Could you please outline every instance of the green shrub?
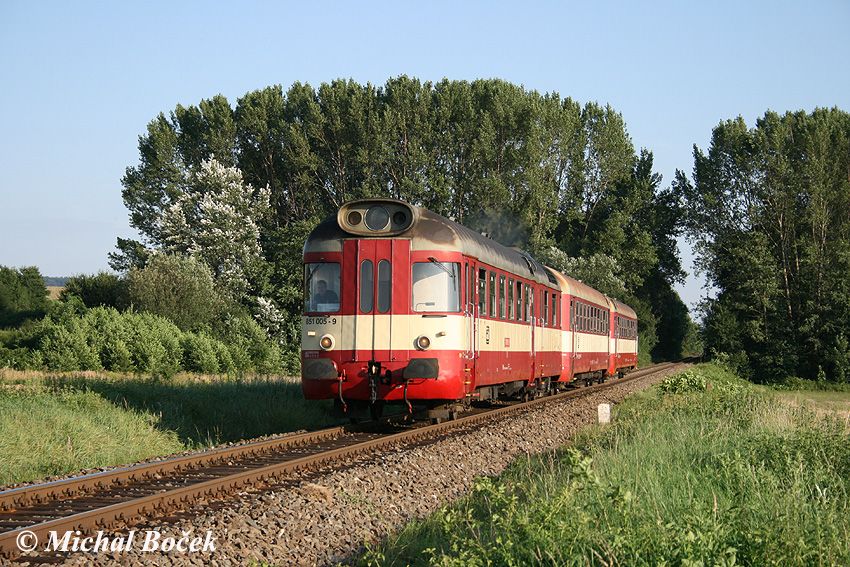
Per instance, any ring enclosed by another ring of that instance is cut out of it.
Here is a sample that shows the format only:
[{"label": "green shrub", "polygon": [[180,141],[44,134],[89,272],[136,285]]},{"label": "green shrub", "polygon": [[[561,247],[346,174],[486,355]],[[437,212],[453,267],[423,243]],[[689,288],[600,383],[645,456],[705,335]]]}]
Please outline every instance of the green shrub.
[{"label": "green shrub", "polygon": [[127,313],[128,327],[131,331],[129,346],[136,371],[150,373],[159,378],[169,378],[182,368],[183,353],[180,341],[182,333],[175,324],[161,317],[148,313]]},{"label": "green shrub", "polygon": [[172,321],[150,313],[120,312],[111,307],[86,308],[78,297],[70,295],[66,302],[56,303],[44,319],[21,328],[0,332],[0,367],[42,369],[62,371],[95,370],[147,373],[161,379],[168,379],[181,370],[206,373],[233,373],[256,372],[266,374],[279,372],[283,365],[279,346],[268,338],[260,326],[246,315],[230,316],[216,324],[216,336],[205,331],[193,332],[180,330]]},{"label": "green shrub", "polygon": [[661,391],[667,393],[682,393],[700,391],[704,391],[707,386],[706,378],[700,372],[693,370],[688,370],[666,378],[658,385]]},{"label": "green shrub", "polygon": [[205,373],[218,373],[220,369],[219,361],[214,340],[203,334],[185,333],[182,338],[181,345],[184,352],[183,368],[190,371]]},{"label": "green shrub", "polygon": [[213,344],[220,371],[221,372],[230,374],[238,370],[235,364],[232,356],[226,344],[219,340],[214,340]]},{"label": "green shrub", "polygon": [[207,327],[222,311],[223,303],[215,289],[211,272],[206,265],[190,257],[173,256],[164,254],[157,254],[151,257],[144,268],[131,270],[128,277],[129,297],[135,309],[162,316],[170,320],[183,330],[193,330]]},{"label": "green shrub", "polygon": [[76,296],[80,298],[86,307],[92,308],[101,306],[106,307],[113,307],[119,310],[125,310],[129,305],[129,293],[127,281],[119,276],[105,272],[100,272],[92,275],[79,275],[69,278],[60,296],[60,300],[66,300],[71,296]]},{"label": "green shrub", "polygon": [[226,344],[231,356],[234,366],[239,370],[253,369],[261,373],[274,373],[282,370],[282,357],[280,348],[277,343],[269,339],[264,330],[252,319],[246,315],[231,315],[222,320],[215,328],[216,335]]},{"label": "green shrub", "polygon": [[63,371],[90,370],[98,370],[103,369],[98,354],[89,341],[91,337],[86,333],[85,328],[80,319],[73,319],[67,322],[57,322],[48,318],[41,322],[37,329],[39,340],[39,348],[44,366],[48,369]]}]

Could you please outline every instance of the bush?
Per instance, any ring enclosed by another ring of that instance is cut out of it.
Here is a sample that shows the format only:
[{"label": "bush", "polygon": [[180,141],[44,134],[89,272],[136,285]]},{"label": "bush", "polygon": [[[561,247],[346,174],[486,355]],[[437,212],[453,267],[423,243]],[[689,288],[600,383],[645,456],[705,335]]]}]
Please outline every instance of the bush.
[{"label": "bush", "polygon": [[90,342],[81,319],[73,319],[65,323],[55,321],[47,317],[37,328],[37,334],[39,338],[39,350],[44,366],[49,369],[63,371],[92,370],[98,370],[102,369],[98,353]]},{"label": "bush", "polygon": [[252,368],[261,373],[274,373],[282,370],[283,359],[280,348],[277,343],[269,339],[265,332],[258,323],[246,315],[229,315],[216,325],[215,330],[217,336],[226,344],[234,365],[237,369]]},{"label": "bush", "polygon": [[76,296],[80,298],[86,307],[92,308],[101,306],[108,307],[113,307],[119,310],[125,310],[129,304],[129,294],[127,281],[119,276],[105,272],[92,275],[79,275],[69,278],[60,296],[61,301],[71,296]]},{"label": "bush", "polygon": [[220,369],[219,359],[217,354],[216,341],[203,334],[185,333],[182,338],[181,345],[184,352],[183,366],[186,370],[204,373],[218,373]]},{"label": "bush", "polygon": [[131,334],[129,345],[135,371],[152,373],[156,378],[166,378],[170,377],[182,368],[183,353],[180,341],[183,332],[173,323],[161,317],[148,313],[127,313],[126,317]]},{"label": "bush", "polygon": [[211,272],[206,265],[190,257],[184,257],[161,254],[152,256],[144,268],[131,270],[128,277],[129,298],[134,308],[167,318],[183,330],[195,330],[206,327],[222,312],[223,303],[216,292]]},{"label": "bush", "polygon": [[96,370],[149,373],[158,378],[169,378],[181,370],[206,373],[258,372],[266,374],[281,371],[281,353],[276,343],[270,341],[258,324],[245,315],[231,316],[217,325],[217,329],[224,334],[219,338],[204,332],[181,331],[172,321],[150,313],[120,312],[111,307],[98,307],[86,310],[78,297],[72,295],[67,303],[59,303],[43,320],[22,329],[0,333],[0,367],[65,371]]},{"label": "bush", "polygon": [[707,384],[706,378],[700,372],[693,370],[686,371],[666,378],[658,385],[661,391],[667,393],[683,393],[701,391],[706,390]]}]

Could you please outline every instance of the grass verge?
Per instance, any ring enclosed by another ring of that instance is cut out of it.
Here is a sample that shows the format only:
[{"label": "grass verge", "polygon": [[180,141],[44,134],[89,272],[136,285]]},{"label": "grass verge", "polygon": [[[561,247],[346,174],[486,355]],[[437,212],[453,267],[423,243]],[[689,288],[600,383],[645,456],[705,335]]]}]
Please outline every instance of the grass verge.
[{"label": "grass verge", "polygon": [[816,414],[802,406],[785,403],[769,391],[741,381],[723,367],[706,364],[669,378],[659,387],[631,397],[617,408],[614,424],[585,430],[572,447],[546,455],[519,460],[498,478],[481,478],[470,496],[420,522],[413,523],[364,556],[363,563],[381,565],[492,565],[739,564],[850,564],[850,445],[844,420]]},{"label": "grass verge", "polygon": [[236,380],[213,376],[179,375],[166,383],[132,375],[93,372],[56,375],[33,372],[0,371],[0,484],[8,484],[68,473],[81,469],[124,464],[156,456],[271,434],[330,426],[339,422],[331,415],[331,403],[304,401],[298,381],[290,379],[260,378]]}]

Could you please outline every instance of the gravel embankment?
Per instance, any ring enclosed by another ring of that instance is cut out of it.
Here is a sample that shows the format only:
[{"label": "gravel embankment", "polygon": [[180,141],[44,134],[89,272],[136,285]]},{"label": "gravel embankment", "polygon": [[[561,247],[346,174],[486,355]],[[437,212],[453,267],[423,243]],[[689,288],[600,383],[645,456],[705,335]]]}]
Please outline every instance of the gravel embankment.
[{"label": "gravel embankment", "polygon": [[155,565],[190,564],[219,566],[240,565],[255,561],[279,565],[319,565],[353,561],[365,542],[373,542],[404,525],[408,521],[428,515],[443,505],[464,495],[478,476],[499,474],[517,455],[539,453],[564,445],[579,428],[596,421],[598,403],[617,403],[630,393],[648,387],[680,369],[672,368],[582,398],[544,405],[524,414],[507,418],[501,422],[427,445],[393,450],[341,469],[312,474],[271,489],[244,493],[226,504],[196,505],[181,518],[171,522],[157,521],[136,529],[158,528],[164,536],[179,536],[186,531],[203,536],[209,529],[217,539],[214,553],[139,552],[140,544],[131,552],[93,555],[86,553],[75,554],[65,559],[67,565],[151,564]]}]

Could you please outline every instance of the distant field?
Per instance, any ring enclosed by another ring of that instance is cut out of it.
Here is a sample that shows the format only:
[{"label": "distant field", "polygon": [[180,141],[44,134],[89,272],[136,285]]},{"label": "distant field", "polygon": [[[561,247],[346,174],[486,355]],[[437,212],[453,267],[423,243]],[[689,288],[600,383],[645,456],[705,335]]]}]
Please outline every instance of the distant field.
[{"label": "distant field", "polygon": [[123,464],[171,453],[271,434],[324,427],[339,423],[332,415],[330,402],[308,402],[304,400],[298,380],[293,378],[250,378],[239,381],[222,376],[181,374],[169,381],[154,381],[147,377],[112,373],[81,372],[64,374],[0,370],[0,485],[65,474],[81,469]]},{"label": "distant field", "polygon": [[820,415],[827,414],[831,414],[846,420],[850,420],[850,392],[820,391],[793,391],[779,393],[780,398],[813,411]]},{"label": "distant field", "polygon": [[66,288],[63,286],[54,286],[46,286],[49,293],[49,298],[52,300],[58,300],[60,293]]}]

